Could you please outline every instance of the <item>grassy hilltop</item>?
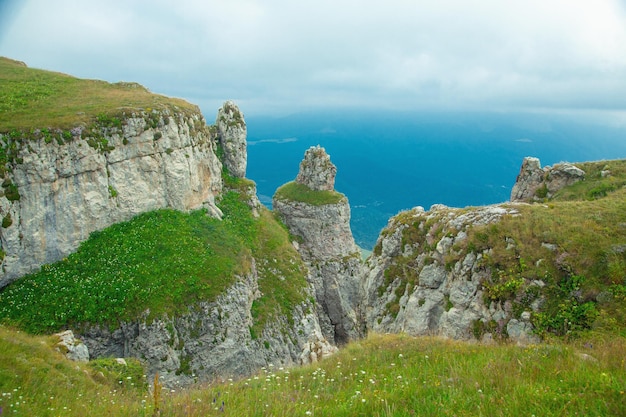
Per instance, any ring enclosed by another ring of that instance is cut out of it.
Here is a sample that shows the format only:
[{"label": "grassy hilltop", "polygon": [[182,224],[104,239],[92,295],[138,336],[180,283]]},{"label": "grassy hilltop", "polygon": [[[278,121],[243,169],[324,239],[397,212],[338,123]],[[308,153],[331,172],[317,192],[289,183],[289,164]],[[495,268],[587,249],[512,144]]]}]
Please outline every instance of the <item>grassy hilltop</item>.
[{"label": "grassy hilltop", "polygon": [[78,125],[91,123],[97,115],[112,115],[119,114],[126,110],[149,109],[158,109],[175,106],[180,109],[199,112],[198,107],[183,100],[150,93],[146,88],[136,83],[120,82],[114,84],[98,80],[87,80],[56,72],[29,68],[23,63],[0,56],[0,133],[13,130],[28,131],[32,129],[68,129]]}]

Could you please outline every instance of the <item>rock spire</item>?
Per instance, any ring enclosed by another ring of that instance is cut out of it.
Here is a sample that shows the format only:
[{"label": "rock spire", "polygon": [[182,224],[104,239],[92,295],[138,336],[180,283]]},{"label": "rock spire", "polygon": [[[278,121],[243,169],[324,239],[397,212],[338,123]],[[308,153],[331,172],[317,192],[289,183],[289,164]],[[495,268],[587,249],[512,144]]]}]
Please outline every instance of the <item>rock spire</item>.
[{"label": "rock spire", "polygon": [[247,127],[241,111],[233,101],[226,101],[218,111],[216,122],[219,142],[222,147],[223,153],[223,162],[229,173],[233,176],[239,178],[244,178],[246,173],[247,161],[246,141],[247,135]]},{"label": "rock spire", "polygon": [[330,156],[326,153],[325,149],[318,145],[308,149],[305,153],[304,158],[300,164],[300,169],[295,182],[305,185],[313,190],[320,191],[330,191],[334,190],[334,186],[337,169],[335,165],[330,160]]}]

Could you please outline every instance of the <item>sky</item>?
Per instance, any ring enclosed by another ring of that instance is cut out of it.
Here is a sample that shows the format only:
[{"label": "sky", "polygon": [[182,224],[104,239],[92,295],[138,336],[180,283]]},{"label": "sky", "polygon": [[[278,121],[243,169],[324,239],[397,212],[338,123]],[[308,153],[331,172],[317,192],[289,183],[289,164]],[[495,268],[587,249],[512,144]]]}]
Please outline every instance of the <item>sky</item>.
[{"label": "sky", "polygon": [[246,115],[281,115],[318,109],[385,109],[407,111],[492,111],[557,112],[607,115],[626,124],[626,0],[314,0],[54,0],[0,0],[0,55],[20,60],[32,67],[59,71],[83,78],[139,82],[154,92],[183,98],[199,105],[208,119],[226,99],[234,99]]}]

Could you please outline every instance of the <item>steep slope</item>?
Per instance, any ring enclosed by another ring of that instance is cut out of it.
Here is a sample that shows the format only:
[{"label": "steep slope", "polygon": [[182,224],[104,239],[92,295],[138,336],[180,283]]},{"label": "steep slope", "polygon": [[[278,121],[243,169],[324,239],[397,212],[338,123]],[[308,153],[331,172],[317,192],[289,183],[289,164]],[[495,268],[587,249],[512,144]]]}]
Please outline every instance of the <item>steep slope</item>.
[{"label": "steep slope", "polygon": [[[458,209],[437,205],[426,211],[418,207],[393,217],[381,234],[362,280],[367,329],[378,332],[406,332],[412,334],[440,334],[455,338],[510,338],[516,340],[536,340],[538,335],[550,333],[566,337],[585,329],[603,327],[613,331],[624,331],[623,297],[626,292],[626,171],[626,161],[605,161],[540,169],[538,160],[526,158],[514,190],[530,190],[524,193],[514,193],[517,198],[539,199],[547,204],[506,203],[493,206]],[[575,181],[566,180],[564,171],[574,173]],[[539,171],[541,175],[524,175],[530,171]],[[535,192],[545,186],[547,192]]]},{"label": "steep slope", "polygon": [[[0,132],[0,174],[3,178],[3,191],[0,198],[0,214],[12,221],[0,230],[0,249],[3,256],[0,274],[0,289],[19,276],[37,269],[40,265],[60,260],[76,249],[92,232],[148,211],[166,207],[181,210],[196,209],[204,206],[217,216],[213,200],[222,190],[221,164],[215,154],[216,140],[215,130],[210,130],[198,108],[177,100],[149,94],[145,89],[78,79],[60,74],[36,70],[9,63],[3,59],[0,63],[3,77],[0,92],[7,102],[15,104],[4,112]],[[86,108],[100,113],[90,114],[73,101],[65,107],[49,109],[82,87],[80,101],[90,103],[96,101],[103,106],[94,110],[89,103]],[[46,89],[47,93],[27,98],[21,106],[18,93],[31,85]],[[136,103],[157,104],[159,108],[127,107],[134,92],[142,99]],[[28,118],[25,113],[39,111]]]},{"label": "steep slope", "polygon": [[[31,69],[14,62],[2,59],[0,93],[12,103],[8,110],[15,118],[0,129],[2,173],[4,179],[0,207],[3,218],[0,240],[3,258],[0,287],[0,319],[38,333],[73,328],[88,346],[91,358],[113,356],[142,358],[150,377],[158,372],[166,386],[183,385],[221,375],[245,375],[271,363],[287,365],[312,362],[337,350],[323,337],[312,302],[312,288],[306,279],[307,269],[289,242],[286,230],[257,202],[254,183],[245,179],[245,120],[235,104],[227,101],[218,112],[218,126],[208,126],[196,106],[152,94],[136,84],[114,85]],[[43,89],[45,93],[21,102],[25,87]],[[59,113],[51,107],[65,99],[70,102]],[[26,117],[28,109],[42,111],[42,118]],[[71,94],[82,88],[81,99],[74,101]],[[141,107],[154,102],[159,108]],[[224,169],[218,155],[228,162]]]}]

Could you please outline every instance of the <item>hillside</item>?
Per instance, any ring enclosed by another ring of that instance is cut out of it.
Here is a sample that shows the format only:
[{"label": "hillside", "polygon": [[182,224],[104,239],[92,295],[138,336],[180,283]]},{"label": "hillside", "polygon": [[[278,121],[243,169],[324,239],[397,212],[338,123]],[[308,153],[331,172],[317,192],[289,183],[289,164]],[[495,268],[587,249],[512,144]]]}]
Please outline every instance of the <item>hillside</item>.
[{"label": "hillside", "polygon": [[79,125],[85,126],[93,122],[96,117],[117,117],[125,111],[131,111],[174,108],[198,113],[198,107],[183,100],[152,94],[144,87],[136,83],[128,82],[109,83],[98,80],[87,80],[60,73],[30,68],[23,63],[0,56],[0,133],[7,133],[13,130],[28,131],[34,128],[41,128],[68,130]]},{"label": "hillside", "polygon": [[401,328],[416,334],[436,330],[455,338],[518,338],[534,334],[542,336],[549,334],[568,337],[591,328],[603,328],[608,331],[626,334],[626,311],[623,304],[626,291],[626,179],[626,160],[576,163],[586,173],[583,180],[560,189],[549,198],[541,185],[534,196],[535,203],[504,203],[496,206],[457,208],[435,206],[428,211],[418,208],[395,215],[383,231],[369,263],[383,269],[373,269],[366,284],[372,309],[367,320],[371,329],[378,331],[397,331]]},{"label": "hillside", "polygon": [[33,337],[0,326],[0,409],[6,415],[51,416],[61,413],[66,416],[103,415],[128,416],[154,416],[157,406],[163,415],[173,416],[250,415],[291,416],[295,415],[354,416],[360,415],[407,416],[413,415],[450,416],[490,415],[495,416],[623,415],[626,411],[624,388],[626,381],[623,362],[626,346],[624,339],[595,340],[593,345],[536,345],[524,347],[509,345],[485,346],[431,338],[412,338],[400,335],[373,336],[363,341],[351,343],[335,356],[318,364],[295,368],[270,366],[244,379],[233,381],[227,380],[186,390],[165,390],[157,397],[145,388],[145,380],[130,361],[127,366],[117,364],[114,360],[77,364],[66,359],[52,348],[54,337]]},{"label": "hillside", "polygon": [[244,178],[246,133],[244,116],[234,103],[227,100],[219,111],[215,125],[209,126],[197,107],[183,101],[156,95],[135,84],[111,84],[32,69],[7,59],[2,60],[0,93],[7,99],[9,121],[3,120],[0,135],[3,188],[0,197],[2,224],[0,231],[0,321],[38,334],[71,328],[90,349],[90,357],[140,357],[149,377],[158,373],[163,384],[176,387],[213,378],[215,374],[248,375],[271,361],[285,365],[307,363],[336,350],[322,336],[306,268],[290,241],[287,230],[257,200],[254,183]]}]

